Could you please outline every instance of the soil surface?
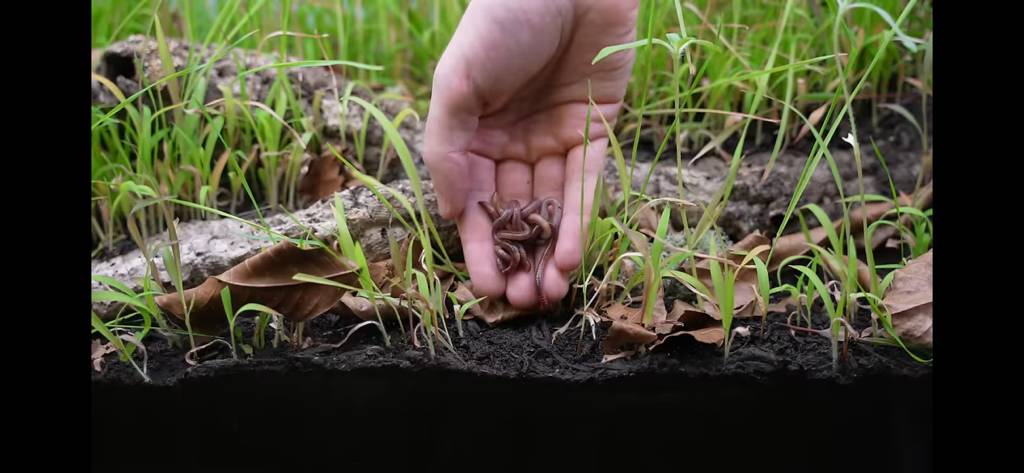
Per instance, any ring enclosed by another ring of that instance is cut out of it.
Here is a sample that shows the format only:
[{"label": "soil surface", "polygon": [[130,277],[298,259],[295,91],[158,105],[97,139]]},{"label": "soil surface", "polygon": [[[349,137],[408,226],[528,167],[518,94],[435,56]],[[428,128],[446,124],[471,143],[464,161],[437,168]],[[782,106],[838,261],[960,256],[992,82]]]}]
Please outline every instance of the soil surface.
[{"label": "soil surface", "polygon": [[[328,313],[314,320],[305,331],[315,345],[298,350],[283,342],[278,348],[268,347],[274,330],[268,328],[268,346],[248,359],[241,352],[235,361],[224,344],[208,348],[197,367],[186,364],[183,351],[169,346],[160,336],[148,339],[148,373],[155,385],[172,385],[184,379],[242,371],[275,373],[284,370],[314,370],[347,371],[367,368],[440,369],[509,378],[547,378],[567,382],[596,382],[642,374],[670,374],[693,378],[735,375],[764,380],[776,376],[797,376],[809,379],[830,379],[844,384],[865,376],[930,377],[932,368],[915,362],[901,348],[851,342],[845,362],[841,359],[838,372],[833,370],[830,340],[822,336],[799,331],[792,335],[783,314],[769,314],[762,335],[760,318],[738,319],[735,325],[750,327],[750,337],[736,337],[728,362],[724,363],[722,349],[685,336],[673,337],[649,353],[603,363],[600,342],[606,330],[599,325],[581,331],[575,318],[569,330],[552,340],[555,331],[569,321],[566,316],[537,316],[492,327],[473,319],[463,322],[465,337],[459,337],[453,321],[448,322],[456,352],[436,344],[433,358],[422,339],[418,349],[393,326],[388,348],[376,326],[359,328],[341,347],[330,346],[341,341],[360,319]],[[108,355],[102,374],[93,372],[93,382],[135,384],[143,381],[132,367]],[[870,325],[869,315],[861,313],[855,318],[854,327],[862,329]],[[814,314],[815,328],[828,326],[824,314]],[[242,330],[247,340],[251,335],[251,322],[246,321]]]},{"label": "soil surface", "polygon": [[[833,374],[830,341],[815,334],[791,335],[782,316],[770,316],[762,336],[758,319],[741,320],[738,325],[750,327],[751,337],[737,339],[728,363],[723,365],[722,349],[677,336],[643,356],[601,363],[600,327],[596,338],[573,327],[551,343],[551,333],[567,321],[565,316],[515,321],[493,328],[472,320],[464,324],[466,337],[455,337],[455,354],[442,347],[432,359],[426,348],[415,348],[396,332],[386,348],[374,326],[363,328],[339,348],[315,346],[300,350],[281,348],[258,351],[252,359],[235,361],[226,350],[216,351],[195,367],[186,366],[182,354],[155,336],[149,348],[149,373],[154,382],[146,385],[131,367],[114,359],[92,378],[92,460],[95,471],[182,471],[332,471],[340,466],[435,466],[513,464],[531,468],[558,460],[580,468],[623,462],[631,467],[703,465],[734,471],[932,471],[932,368],[918,364],[897,348],[858,343],[849,345],[849,358]],[[318,343],[338,343],[357,320],[329,314],[316,319],[307,330]],[[129,448],[114,440],[127,434],[144,436],[146,444],[173,446],[173,452],[155,461],[147,449]],[[855,325],[862,328],[869,322],[865,315]],[[816,326],[824,326],[823,315],[817,315]]]}]

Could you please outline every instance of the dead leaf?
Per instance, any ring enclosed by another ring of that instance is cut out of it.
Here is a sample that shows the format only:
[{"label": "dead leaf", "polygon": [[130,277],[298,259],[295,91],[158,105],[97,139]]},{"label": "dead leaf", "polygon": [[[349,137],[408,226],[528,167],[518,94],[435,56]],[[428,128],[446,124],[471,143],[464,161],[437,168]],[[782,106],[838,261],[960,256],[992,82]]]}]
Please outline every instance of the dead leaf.
[{"label": "dead leaf", "polygon": [[658,336],[641,325],[636,323],[613,321],[602,343],[602,349],[605,354],[613,354],[619,352],[621,347],[625,345],[634,344],[644,345],[654,342],[658,340]]},{"label": "dead leaf", "polygon": [[[826,227],[814,227],[808,231],[809,238],[800,231],[782,236],[775,240],[771,260],[767,266],[770,271],[776,271],[783,261],[791,257],[806,254],[810,249],[808,242],[822,247],[827,240]],[[862,241],[863,228],[878,220],[887,212],[893,208],[893,204],[889,202],[877,202],[858,207],[850,211],[851,233]],[[833,228],[840,229],[844,219],[840,218],[832,222]],[[901,199],[901,205],[909,204],[909,199],[905,196]]]},{"label": "dead leaf", "polygon": [[636,354],[636,350],[628,350],[617,353],[608,355],[609,354],[603,355],[601,363],[606,363],[622,358],[628,358]]},{"label": "dead leaf", "polygon": [[650,245],[646,235],[640,232],[625,228],[625,236],[629,239],[635,250],[636,250],[645,255],[651,254]]},{"label": "dead leaf", "polygon": [[103,357],[108,354],[116,351],[116,348],[110,343],[101,343],[99,339],[92,340],[92,365],[95,371],[100,372],[102,371]]},{"label": "dead leaf", "polygon": [[807,120],[801,128],[797,136],[792,143],[796,143],[803,139],[810,131],[812,126],[816,126],[822,119],[829,104],[826,103],[813,110]]},{"label": "dead leaf", "polygon": [[783,261],[791,257],[806,254],[810,249],[809,243],[821,246],[827,239],[827,234],[824,227],[816,227],[809,231],[809,237],[800,232],[793,233],[779,237],[775,242],[771,260],[768,266],[769,271],[774,271],[781,265]]},{"label": "dead leaf", "polygon": [[746,253],[762,245],[770,245],[771,240],[759,232],[756,231],[748,235],[738,242],[732,245],[728,250],[728,258],[732,261],[737,264],[741,263]]},{"label": "dead leaf", "polygon": [[[509,304],[504,298],[486,298],[478,303],[471,306],[466,314],[466,318],[476,317],[482,320],[491,326],[521,317],[525,315],[536,313],[536,310],[523,310],[517,309]],[[472,292],[471,284],[458,283],[454,295],[460,304],[465,304],[477,298]]]},{"label": "dead leaf", "polygon": [[[221,275],[210,277],[199,286],[184,291],[184,302],[192,305],[189,321],[193,331],[205,334],[217,333],[226,327],[227,321],[220,295],[221,289],[229,287],[233,306],[235,310],[250,302],[263,304],[285,315],[290,321],[297,322],[308,320],[327,311],[339,301],[344,289],[327,285],[297,281],[292,278],[297,274],[302,273],[327,279],[349,285],[358,284],[354,263],[338,259],[323,249],[302,249],[287,241],[283,241],[233,267]],[[181,296],[175,292],[156,297],[156,302],[161,309],[184,321],[185,312]]]},{"label": "dead leaf", "polygon": [[698,341],[704,343],[712,343],[721,347],[724,341],[724,331],[721,320],[714,317],[706,311],[680,300],[674,300],[673,309],[667,319],[681,324],[682,330],[666,337],[651,347],[652,349],[669,337],[681,334],[688,334]]},{"label": "dead leaf", "polygon": [[656,347],[665,342],[670,338],[682,335],[687,335],[702,343],[711,344],[721,347],[724,343],[724,329],[720,326],[715,327],[709,327],[687,331],[686,330],[673,333],[661,338],[650,346],[652,350]]},{"label": "dead leaf", "polygon": [[619,303],[614,303],[606,309],[606,317],[613,321],[626,322],[637,324],[641,323],[642,315],[642,308],[629,307]]},{"label": "dead leaf", "polygon": [[383,299],[376,299],[372,302],[369,298],[353,295],[347,291],[341,298],[341,305],[349,310],[351,314],[366,321],[374,321],[378,320],[378,313],[381,320],[387,320],[407,316],[409,312],[408,306],[391,303]]},{"label": "dead leaf", "polygon": [[[821,258],[825,266],[831,274],[844,279],[849,271],[849,258],[844,255],[839,258],[829,257]],[[870,269],[865,262],[858,259],[856,262],[856,278],[861,287],[867,290],[871,290],[872,277]],[[841,263],[843,265],[840,268],[837,263]]]},{"label": "dead leaf", "polygon": [[185,355],[185,359],[186,363],[192,366],[195,366],[199,364],[197,357],[199,352],[206,348],[218,343],[223,344],[229,347],[231,346],[229,343],[222,339],[214,339],[207,343],[200,345],[196,346],[188,351]]},{"label": "dead leaf", "polygon": [[913,260],[904,267],[897,270],[882,302],[892,315],[892,323],[895,332],[905,343],[932,350],[932,334],[933,313],[932,249]]},{"label": "dead leaf", "polygon": [[341,190],[346,180],[346,175],[342,172],[343,165],[332,153],[326,152],[312,159],[308,165],[306,173],[302,176],[297,190],[300,197],[300,201],[304,206],[329,197]]},{"label": "dead leaf", "polygon": [[[754,311],[756,299],[759,297],[757,291],[757,275],[755,269],[749,267],[739,268],[733,289],[733,312],[735,317],[742,318],[758,315]],[[730,247],[726,253],[726,258],[737,265],[741,263],[747,253],[763,245],[767,245],[771,242],[767,237],[755,231]],[[716,299],[710,269],[711,258],[705,258],[697,263],[697,277],[712,293],[708,295]],[[718,309],[715,305],[716,301],[702,301],[703,311],[717,319],[721,318]],[[728,263],[720,262],[723,266]],[[766,255],[767,251],[761,254]]]},{"label": "dead leaf", "polygon": [[[900,198],[901,206],[910,206],[923,211],[931,208],[933,199],[932,182],[927,182],[929,183],[919,189],[911,196],[901,194]],[[872,236],[871,248],[877,248],[884,244],[888,247],[893,248],[899,248],[899,240],[894,238],[898,233],[898,227],[887,225],[877,229]],[[910,214],[903,214],[900,218],[899,224],[903,227],[909,227],[914,217]],[[864,235],[857,235],[857,244],[864,248]]]},{"label": "dead leaf", "polygon": [[656,234],[659,221],[659,215],[651,205],[645,205],[641,207],[636,216],[637,222],[637,230],[642,233],[649,236],[654,237]]}]

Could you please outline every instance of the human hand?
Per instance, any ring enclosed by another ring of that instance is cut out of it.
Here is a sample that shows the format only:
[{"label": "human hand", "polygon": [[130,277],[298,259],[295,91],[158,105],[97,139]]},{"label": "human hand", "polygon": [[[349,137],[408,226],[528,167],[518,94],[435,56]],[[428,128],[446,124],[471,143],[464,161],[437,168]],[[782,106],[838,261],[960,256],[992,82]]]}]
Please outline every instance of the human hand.
[{"label": "human hand", "polygon": [[[569,274],[581,265],[583,236],[587,231],[597,179],[603,169],[609,139],[601,115],[613,126],[622,102],[633,64],[633,51],[617,53],[592,66],[593,57],[604,47],[634,41],[638,0],[472,0],[436,68],[425,134],[424,158],[437,192],[440,215],[457,221],[466,262],[476,296],[500,297],[503,293],[516,308],[531,308],[540,300],[537,284],[532,272],[514,271],[502,275],[497,263],[490,216],[477,202],[490,200],[495,191],[502,202],[517,200],[524,206],[536,199],[555,198],[564,203],[554,253],[542,266],[542,290],[548,301],[559,301],[569,291]],[[584,131],[587,127],[588,78],[595,107],[590,117],[589,138],[584,162]]]}]

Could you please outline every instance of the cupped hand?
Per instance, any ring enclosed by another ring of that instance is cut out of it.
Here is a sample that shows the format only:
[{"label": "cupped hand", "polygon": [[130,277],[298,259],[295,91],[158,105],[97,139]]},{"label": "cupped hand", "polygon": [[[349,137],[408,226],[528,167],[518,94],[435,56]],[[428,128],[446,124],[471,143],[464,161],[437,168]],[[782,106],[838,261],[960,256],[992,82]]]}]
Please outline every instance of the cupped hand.
[{"label": "cupped hand", "polygon": [[[638,0],[473,0],[468,7],[436,69],[426,127],[424,157],[438,196],[441,217],[457,220],[465,259],[476,296],[505,297],[517,308],[535,307],[540,299],[533,271],[499,272],[489,215],[477,202],[490,200],[495,191],[500,202],[518,201],[524,206],[535,199],[556,198],[564,204],[553,255],[544,263],[541,289],[549,302],[561,300],[569,290],[569,274],[579,267],[598,175],[602,172],[609,139],[601,115],[613,126],[620,109],[633,64],[633,52],[619,52],[592,66],[593,57],[604,47],[634,41]],[[588,145],[584,139],[590,98],[596,108],[591,112]]]}]

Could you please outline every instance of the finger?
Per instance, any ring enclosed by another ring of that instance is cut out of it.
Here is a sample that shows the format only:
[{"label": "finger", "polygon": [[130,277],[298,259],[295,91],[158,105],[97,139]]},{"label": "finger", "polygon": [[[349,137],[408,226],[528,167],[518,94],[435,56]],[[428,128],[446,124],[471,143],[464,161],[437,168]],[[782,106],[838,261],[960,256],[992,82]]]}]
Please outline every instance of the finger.
[{"label": "finger", "polygon": [[506,277],[498,270],[491,230],[491,220],[485,210],[476,202],[489,200],[494,191],[495,175],[495,163],[491,160],[468,154],[467,176],[476,184],[466,192],[466,199],[463,203],[464,210],[458,220],[458,226],[466,265],[469,272],[474,294],[478,296],[498,297],[505,293]]},{"label": "finger", "polygon": [[589,227],[591,212],[597,180],[603,169],[608,142],[608,138],[599,138],[590,142],[586,149],[586,157],[584,161],[584,146],[580,145],[571,149],[567,155],[562,219],[554,258],[557,268],[564,272],[570,272],[579,267],[582,259],[582,237]]},{"label": "finger", "polygon": [[[540,159],[534,166],[534,193],[535,199],[551,198],[564,199],[564,192],[566,159],[561,156],[551,156]],[[542,290],[549,304],[554,304],[563,298],[568,291],[569,286],[568,273],[559,270],[555,263],[552,251],[545,260],[542,278]]]},{"label": "finger", "polygon": [[[526,206],[532,201],[533,185],[533,171],[532,166],[524,162],[516,160],[502,160],[497,165],[497,192],[500,199],[504,202],[519,201],[520,206]],[[514,270],[507,274],[506,298],[513,307],[520,308],[528,308],[537,305],[538,297],[533,270],[537,269],[532,267],[530,271]],[[528,254],[532,265],[533,259],[532,250]]]},{"label": "finger", "polygon": [[438,198],[439,213],[443,218],[456,219],[463,212],[472,181],[469,177],[471,154],[467,152],[467,147],[478,126],[481,107],[471,79],[458,68],[446,65],[443,57],[434,76],[431,100],[425,130],[423,158],[433,181]]}]

